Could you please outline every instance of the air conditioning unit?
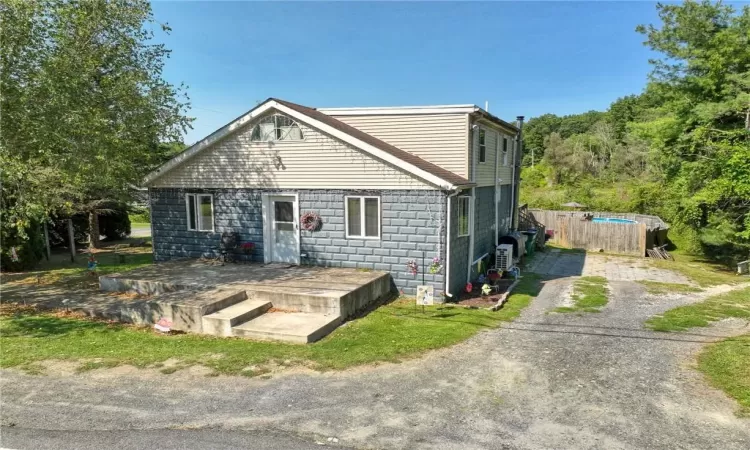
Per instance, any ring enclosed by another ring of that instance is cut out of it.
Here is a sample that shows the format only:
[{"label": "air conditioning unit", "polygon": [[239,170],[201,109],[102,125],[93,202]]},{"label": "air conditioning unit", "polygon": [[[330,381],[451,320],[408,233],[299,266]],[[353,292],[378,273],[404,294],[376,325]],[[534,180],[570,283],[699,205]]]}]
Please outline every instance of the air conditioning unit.
[{"label": "air conditioning unit", "polygon": [[504,271],[508,271],[513,265],[513,244],[499,244],[496,249],[496,255],[495,268]]}]

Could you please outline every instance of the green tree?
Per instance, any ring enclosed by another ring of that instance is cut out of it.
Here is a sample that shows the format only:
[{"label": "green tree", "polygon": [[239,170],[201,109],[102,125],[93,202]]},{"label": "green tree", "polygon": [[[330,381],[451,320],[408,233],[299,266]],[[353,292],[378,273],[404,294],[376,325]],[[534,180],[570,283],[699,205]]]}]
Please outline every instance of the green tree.
[{"label": "green tree", "polygon": [[[3,177],[2,198],[3,226],[15,226],[22,235],[32,220],[42,220],[50,214],[85,210],[92,215],[92,231],[96,221],[97,206],[106,201],[127,201],[130,186],[138,183],[158,158],[160,142],[178,142],[191,121],[185,115],[188,103],[183,86],[174,87],[162,78],[164,63],[170,52],[162,44],[153,42],[155,30],[169,31],[167,25],[155,23],[149,3],[144,0],[41,0],[37,1],[5,0],[0,6],[2,29],[0,36],[0,110],[0,162]],[[91,232],[95,245],[98,233]]]},{"label": "green tree", "polygon": [[524,126],[524,165],[528,166],[532,165],[532,153],[536,163],[541,160],[545,152],[544,141],[551,134],[558,131],[563,118],[553,114],[544,114],[544,115],[532,118]]},{"label": "green tree", "polygon": [[717,235],[739,255],[747,255],[750,244],[750,136],[746,121],[750,110],[750,6],[744,6],[741,11],[720,3],[688,1],[678,5],[657,5],[662,26],[640,26],[636,29],[647,37],[645,44],[663,56],[651,61],[653,68],[648,91],[661,100],[671,133],[655,137],[655,148],[660,152],[666,178],[674,197],[674,213],[676,218],[705,236],[704,243],[716,247]]}]

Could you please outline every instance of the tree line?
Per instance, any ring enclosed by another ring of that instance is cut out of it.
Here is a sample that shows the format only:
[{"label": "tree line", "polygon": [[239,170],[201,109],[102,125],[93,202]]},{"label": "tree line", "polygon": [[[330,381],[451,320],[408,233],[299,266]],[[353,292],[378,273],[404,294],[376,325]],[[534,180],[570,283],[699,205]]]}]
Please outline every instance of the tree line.
[{"label": "tree line", "polygon": [[660,55],[651,62],[652,69],[643,92],[614,100],[608,110],[565,116],[547,114],[530,119],[526,127],[522,198],[532,206],[558,209],[561,202],[576,201],[600,210],[657,214],[672,224],[674,240],[686,250],[700,253],[729,263],[750,257],[750,5],[739,9],[705,0],[657,6],[661,24],[640,26],[635,30],[646,38],[644,44]]},{"label": "tree line", "polygon": [[144,175],[181,148],[181,139],[191,120],[185,115],[189,105],[185,86],[173,86],[161,76],[170,51],[154,39],[156,33],[169,32],[168,25],[156,22],[147,0],[110,1],[106,0],[4,0],[0,5],[0,179],[0,231],[2,268],[34,266],[40,256],[38,237],[40,225],[53,218],[84,214],[89,217],[89,233],[92,245],[97,247],[99,236],[99,216],[122,208],[131,199],[133,187],[139,185]]}]

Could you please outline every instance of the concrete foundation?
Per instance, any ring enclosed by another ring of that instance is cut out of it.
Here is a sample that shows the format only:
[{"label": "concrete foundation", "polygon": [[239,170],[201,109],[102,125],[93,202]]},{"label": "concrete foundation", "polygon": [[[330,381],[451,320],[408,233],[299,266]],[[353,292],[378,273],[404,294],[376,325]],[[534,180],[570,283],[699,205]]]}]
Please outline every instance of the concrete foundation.
[{"label": "concrete foundation", "polygon": [[[172,329],[221,336],[239,336],[295,342],[311,342],[325,336],[345,320],[364,308],[370,303],[391,293],[392,281],[389,273],[351,269],[252,264],[231,264],[223,266],[197,260],[182,260],[152,266],[120,274],[113,274],[100,277],[100,289],[107,291],[133,292],[154,297],[122,304],[116,311],[108,311],[107,317],[138,324],[151,324],[162,318],[172,320]],[[286,311],[282,313],[266,313],[271,307]]]}]

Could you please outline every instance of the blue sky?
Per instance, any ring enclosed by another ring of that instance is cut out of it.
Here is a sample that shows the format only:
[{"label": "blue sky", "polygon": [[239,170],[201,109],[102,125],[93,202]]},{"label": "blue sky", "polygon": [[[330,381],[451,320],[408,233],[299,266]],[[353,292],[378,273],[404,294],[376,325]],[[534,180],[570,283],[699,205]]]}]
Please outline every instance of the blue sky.
[{"label": "blue sky", "polygon": [[643,37],[633,31],[637,24],[658,22],[654,2],[627,2],[359,3],[193,2],[153,2],[156,20],[170,24],[173,33],[160,37],[172,51],[164,76],[173,84],[186,83],[193,107],[189,115],[197,118],[184,141],[191,144],[271,96],[315,107],[450,104],[490,104],[490,112],[509,120],[520,114],[530,118],[544,113],[569,114],[605,108],[618,97],[641,91],[646,81],[650,51],[642,45]]}]

